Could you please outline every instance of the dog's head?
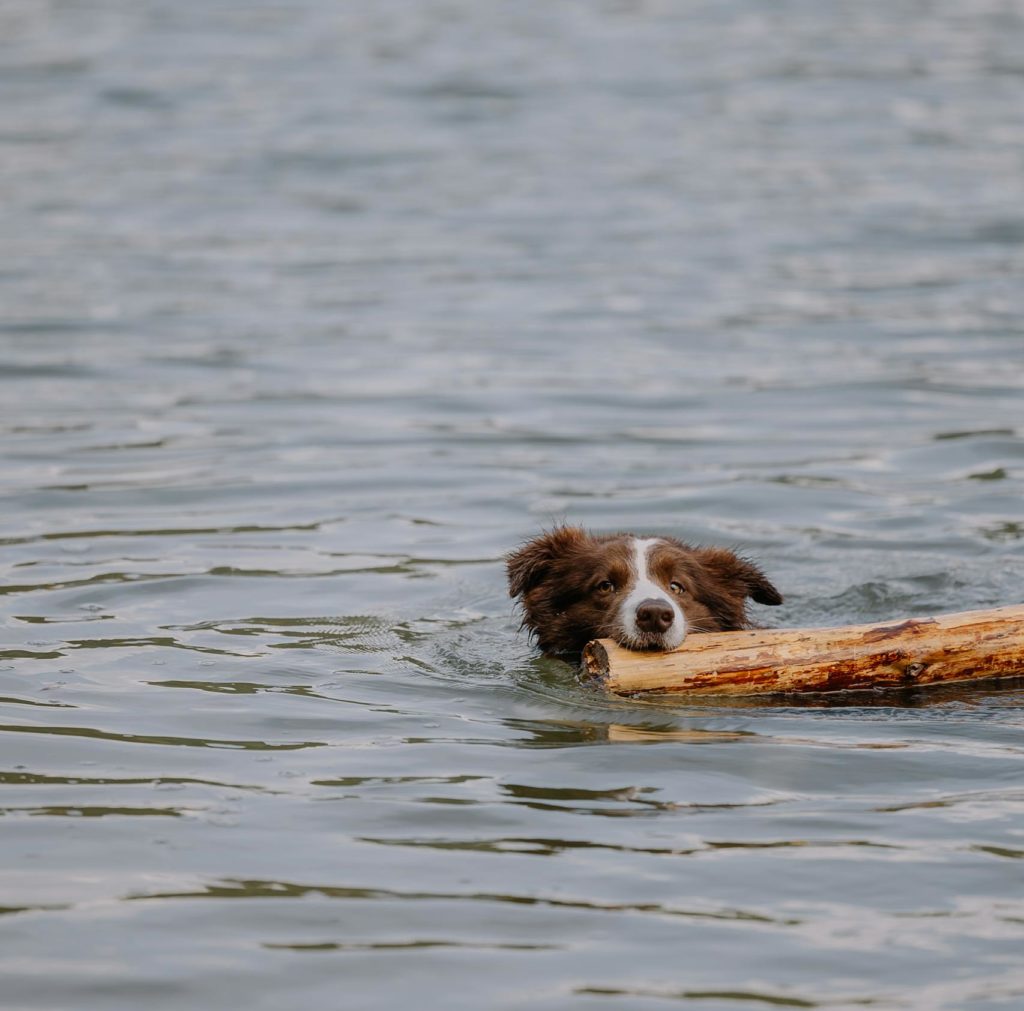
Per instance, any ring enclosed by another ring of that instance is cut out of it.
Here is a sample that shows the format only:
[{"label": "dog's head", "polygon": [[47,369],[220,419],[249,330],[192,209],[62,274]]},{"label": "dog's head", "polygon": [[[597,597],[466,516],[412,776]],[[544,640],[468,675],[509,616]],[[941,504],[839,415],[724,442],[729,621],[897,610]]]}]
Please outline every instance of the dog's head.
[{"label": "dog's head", "polygon": [[540,649],[551,654],[578,653],[591,638],[608,637],[632,649],[675,649],[689,632],[724,631],[746,627],[745,598],[775,606],[783,601],[779,592],[756,566],[724,548],[693,548],[671,537],[641,538],[629,534],[593,535],[578,527],[561,527],[534,539],[506,557],[510,595],[522,605],[524,626],[535,635]]}]

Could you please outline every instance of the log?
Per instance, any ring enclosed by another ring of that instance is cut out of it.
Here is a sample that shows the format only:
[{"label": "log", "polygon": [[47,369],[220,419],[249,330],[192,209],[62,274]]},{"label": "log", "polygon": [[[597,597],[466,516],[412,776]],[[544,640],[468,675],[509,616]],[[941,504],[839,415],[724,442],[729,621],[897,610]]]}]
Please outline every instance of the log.
[{"label": "log", "polygon": [[679,648],[668,652],[633,652],[608,639],[593,640],[584,647],[581,673],[616,694],[652,693],[684,693],[688,695],[748,695],[850,691],[909,687],[1024,675],[1024,605],[878,623],[827,628],[774,629],[690,634]]}]

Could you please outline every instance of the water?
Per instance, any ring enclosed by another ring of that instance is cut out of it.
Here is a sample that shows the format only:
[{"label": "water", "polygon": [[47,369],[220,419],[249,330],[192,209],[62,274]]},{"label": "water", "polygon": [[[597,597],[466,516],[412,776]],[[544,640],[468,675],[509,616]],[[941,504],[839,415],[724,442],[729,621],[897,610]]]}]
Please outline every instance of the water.
[{"label": "water", "polygon": [[2,645],[0,664],[0,966],[3,1005],[19,1009],[339,1008],[726,1009],[757,1007],[1014,1008],[1024,1005],[1024,695],[1012,683],[785,708],[608,700],[529,648],[504,592],[501,554],[557,518],[738,546],[760,561],[788,602],[756,617],[777,624],[845,623],[1021,602],[1024,567],[1024,287],[1024,8],[1010,0],[863,3],[443,2],[80,3],[9,0],[0,11],[0,307]]}]

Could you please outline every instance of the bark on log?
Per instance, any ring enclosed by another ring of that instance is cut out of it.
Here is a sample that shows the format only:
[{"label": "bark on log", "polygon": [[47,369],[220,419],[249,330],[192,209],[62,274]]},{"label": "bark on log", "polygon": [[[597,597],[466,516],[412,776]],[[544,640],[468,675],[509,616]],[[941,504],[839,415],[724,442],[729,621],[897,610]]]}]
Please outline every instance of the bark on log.
[{"label": "bark on log", "polygon": [[1024,675],[1024,605],[881,623],[830,628],[758,630],[691,634],[678,649],[668,652],[633,652],[608,639],[593,640],[583,649],[582,675],[599,680],[607,690],[617,694],[649,692],[701,695],[741,695],[830,692],[884,688],[900,688],[990,678]]}]

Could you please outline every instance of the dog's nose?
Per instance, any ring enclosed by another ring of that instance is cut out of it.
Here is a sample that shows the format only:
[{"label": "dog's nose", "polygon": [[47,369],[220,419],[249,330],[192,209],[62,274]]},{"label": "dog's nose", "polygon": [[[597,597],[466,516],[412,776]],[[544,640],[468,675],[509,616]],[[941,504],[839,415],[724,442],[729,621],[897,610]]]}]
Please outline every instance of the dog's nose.
[{"label": "dog's nose", "polygon": [[641,631],[660,634],[665,632],[673,625],[674,611],[665,601],[653,598],[649,598],[640,602],[636,610],[636,624]]}]

